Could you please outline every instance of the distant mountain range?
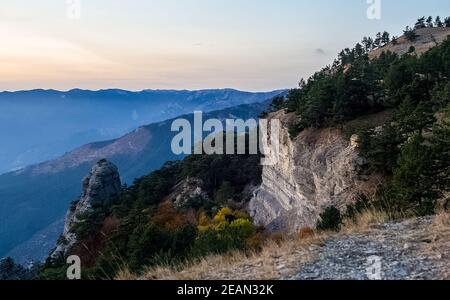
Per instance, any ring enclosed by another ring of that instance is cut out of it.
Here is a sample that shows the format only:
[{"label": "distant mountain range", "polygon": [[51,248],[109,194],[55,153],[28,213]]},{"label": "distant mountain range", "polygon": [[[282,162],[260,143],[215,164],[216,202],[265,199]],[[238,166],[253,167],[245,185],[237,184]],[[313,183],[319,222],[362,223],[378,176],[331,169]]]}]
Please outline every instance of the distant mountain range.
[{"label": "distant mountain range", "polygon": [[0,93],[0,134],[2,147],[0,147],[0,174],[21,168],[26,166],[55,158],[81,145],[95,141],[113,139],[118,137],[140,126],[169,119],[179,115],[191,113],[195,110],[201,110],[205,112],[241,105],[261,102],[276,95],[281,91],[255,93],[226,89],[190,91],[182,90],[147,90],[136,92],[115,89],[95,91],[75,89],[65,92],[50,90],[37,90]]},{"label": "distant mountain range", "polygon": [[[130,183],[136,178],[145,175],[161,166],[167,161],[175,160],[184,158],[171,153],[171,141],[176,133],[171,131],[172,120],[169,120],[141,127],[117,139],[87,144],[67,153],[59,158],[0,175],[0,257],[8,255],[13,257],[19,262],[25,263],[30,260],[37,260],[45,258],[62,230],[62,221],[70,203],[79,196],[81,189],[81,181],[96,161],[100,159],[106,158],[118,166],[123,182]],[[230,118],[240,118],[245,119],[256,118],[269,107],[271,96],[278,94],[275,92],[246,98],[241,101],[252,101],[266,95],[266,101],[260,103],[246,104],[204,114],[204,118],[217,118],[223,120]],[[197,107],[212,108],[212,102],[204,100],[202,105],[197,103]],[[236,93],[242,96],[241,92],[232,91],[224,92],[223,97],[227,99]],[[193,114],[181,116],[193,122]],[[211,92],[213,96],[207,97],[217,97],[217,92]],[[202,94],[205,98],[208,92],[198,92]],[[171,92],[164,93],[189,93],[191,92]],[[198,102],[193,97],[190,101]]]}]

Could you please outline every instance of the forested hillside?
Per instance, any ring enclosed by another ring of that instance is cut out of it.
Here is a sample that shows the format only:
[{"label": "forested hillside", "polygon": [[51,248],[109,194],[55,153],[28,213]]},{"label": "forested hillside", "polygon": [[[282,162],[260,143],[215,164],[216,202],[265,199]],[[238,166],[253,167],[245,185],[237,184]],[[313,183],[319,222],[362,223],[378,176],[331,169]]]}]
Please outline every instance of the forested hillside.
[{"label": "forested hillside", "polygon": [[[302,238],[314,235],[318,231],[339,231],[344,221],[357,224],[358,215],[369,209],[387,215],[392,219],[433,214],[440,208],[447,208],[450,188],[450,38],[420,55],[413,50],[401,55],[387,50],[370,59],[369,54],[393,43],[388,34],[381,34],[374,40],[365,38],[363,43],[342,52],[334,63],[318,72],[284,97],[276,98],[271,107],[275,110],[287,110],[296,114],[296,120],[290,129],[291,140],[305,129],[331,127],[341,129],[350,137],[354,137],[361,156],[366,160],[360,175],[379,174],[384,178],[373,198],[362,197],[342,211],[332,206],[325,208],[316,228],[303,228],[299,234]],[[261,169],[258,156],[216,156],[199,155],[187,157],[183,162],[168,163],[161,169],[137,180],[123,191],[112,206],[100,208],[82,217],[82,221],[72,229],[80,240],[72,252],[81,257],[85,267],[84,278],[114,278],[121,269],[127,269],[136,275],[145,272],[148,267],[169,266],[176,270],[180,266],[211,254],[222,254],[234,250],[256,253],[263,247],[269,236],[271,241],[277,239],[262,228],[256,228],[246,211],[246,203],[261,180]],[[40,278],[63,278],[65,274],[65,260],[52,258],[48,260]],[[415,29],[407,29],[403,38],[414,39],[416,32],[423,24],[420,19]],[[380,126],[367,121],[379,115],[384,116]],[[437,20],[435,25],[442,29],[446,24]],[[433,29],[435,22],[423,25]]]},{"label": "forested hillside", "polygon": [[[159,170],[137,180],[114,200],[114,204],[98,208],[79,217],[80,221],[72,230],[76,235],[78,240],[71,252],[81,257],[85,268],[84,278],[113,278],[117,272],[126,267],[135,272],[142,271],[145,267],[163,264],[174,265],[213,253],[221,253],[236,249],[254,249],[260,246],[262,237],[248,215],[243,210],[252,193],[252,189],[259,184],[261,175],[260,155],[193,155],[180,162],[168,162]],[[48,260],[45,271],[41,274],[42,278],[64,278],[66,267],[64,257],[57,258],[53,257]]]},{"label": "forested hillside", "polygon": [[[381,127],[371,127],[369,123],[351,128],[349,134],[357,134],[360,152],[368,160],[366,172],[379,172],[388,178],[388,183],[380,188],[374,204],[395,215],[409,214],[420,215],[433,213],[439,201],[443,199],[449,189],[450,129],[449,117],[450,87],[450,39],[418,56],[412,48],[409,54],[398,55],[382,48],[389,44],[396,43],[396,39],[390,41],[388,33],[378,35],[377,39],[364,38],[362,44],[358,44],[352,49],[343,50],[334,64],[314,74],[307,82],[301,81],[300,88],[290,91],[284,107],[298,114],[298,122],[291,127],[291,134],[294,138],[301,130],[310,127],[342,127],[349,121],[382,111],[393,110],[393,118]],[[440,31],[446,25],[438,21],[425,23],[423,18],[418,20],[415,29],[406,28],[404,37],[412,40],[417,39],[419,30],[423,28]],[[381,54],[371,60],[368,55],[376,48]]]}]

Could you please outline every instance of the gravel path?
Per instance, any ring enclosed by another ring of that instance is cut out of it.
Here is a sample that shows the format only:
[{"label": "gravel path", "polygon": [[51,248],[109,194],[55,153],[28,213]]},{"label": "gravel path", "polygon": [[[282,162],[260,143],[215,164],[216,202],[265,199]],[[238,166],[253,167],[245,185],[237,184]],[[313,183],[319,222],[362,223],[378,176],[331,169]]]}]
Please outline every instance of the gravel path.
[{"label": "gravel path", "polygon": [[450,239],[450,230],[440,228],[437,235],[432,224],[434,218],[421,218],[423,219],[410,220],[399,223],[389,223],[370,228],[366,232],[328,239],[319,250],[317,257],[314,261],[303,264],[298,274],[286,279],[299,280],[321,280],[325,279],[338,280],[344,279],[359,280],[376,279],[391,280],[440,279],[450,279],[450,251],[448,247]]}]

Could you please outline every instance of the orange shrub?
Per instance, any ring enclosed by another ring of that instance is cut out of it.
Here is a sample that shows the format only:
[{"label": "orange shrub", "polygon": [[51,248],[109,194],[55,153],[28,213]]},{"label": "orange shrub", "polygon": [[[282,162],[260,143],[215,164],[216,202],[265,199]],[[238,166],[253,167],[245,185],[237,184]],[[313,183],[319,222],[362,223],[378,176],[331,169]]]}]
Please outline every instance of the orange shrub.
[{"label": "orange shrub", "polygon": [[313,229],[306,227],[308,228],[303,228],[299,231],[298,235],[300,239],[307,239],[314,236],[315,235],[315,231]]},{"label": "orange shrub", "polygon": [[171,230],[175,230],[180,228],[189,223],[187,219],[186,215],[179,212],[174,208],[171,202],[167,201],[160,204],[159,208],[150,221],[154,224]]}]

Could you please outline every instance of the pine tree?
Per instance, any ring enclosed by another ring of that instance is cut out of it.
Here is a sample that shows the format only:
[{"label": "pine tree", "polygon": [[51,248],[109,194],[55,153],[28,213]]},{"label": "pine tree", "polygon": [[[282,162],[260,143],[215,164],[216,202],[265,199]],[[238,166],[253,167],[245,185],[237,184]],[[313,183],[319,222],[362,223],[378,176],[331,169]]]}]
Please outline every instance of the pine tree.
[{"label": "pine tree", "polygon": [[364,54],[364,49],[362,45],[358,43],[357,43],[354,49],[355,57],[358,58],[362,57]]},{"label": "pine tree", "polygon": [[443,24],[441,20],[440,16],[437,16],[435,22],[435,26],[438,27],[443,27]]},{"label": "pine tree", "polygon": [[423,18],[419,18],[416,23],[415,25],[415,29],[419,29],[424,28],[426,27],[425,22],[425,17],[421,17]]},{"label": "pine tree", "polygon": [[445,23],[445,27],[448,27],[446,28],[450,27],[450,17],[446,17],[448,18],[445,18],[444,23]]},{"label": "pine tree", "polygon": [[373,39],[369,37],[364,37],[362,41],[362,43],[364,47],[366,52],[370,52],[368,51],[372,50],[373,46]]},{"label": "pine tree", "polygon": [[284,108],[285,102],[285,100],[283,96],[277,96],[272,100],[271,109],[274,111],[278,111]]},{"label": "pine tree", "polygon": [[345,65],[346,63],[346,55],[344,50],[343,50],[338,54],[339,60],[340,60],[342,65]]},{"label": "pine tree", "polygon": [[432,16],[429,16],[426,21],[427,25],[427,27],[432,28],[434,27],[433,18]]},{"label": "pine tree", "polygon": [[433,150],[433,164],[432,168],[435,170],[436,178],[436,188],[444,192],[450,192],[450,103],[446,110],[445,116],[441,123],[435,126],[433,130],[432,144]]},{"label": "pine tree", "polygon": [[380,31],[379,33],[377,33],[376,37],[373,44],[375,48],[379,48],[381,45],[381,41],[382,35]]},{"label": "pine tree", "polygon": [[395,203],[393,205],[397,211],[403,211],[412,213],[416,215],[426,215],[433,214],[435,210],[438,193],[433,187],[435,183],[432,167],[432,155],[430,147],[426,146],[421,133],[417,133],[411,137],[407,143],[403,148],[398,161],[398,166],[394,172],[393,186],[396,196]]},{"label": "pine tree", "polygon": [[299,88],[302,89],[306,86],[306,82],[304,78],[301,78],[299,82]]},{"label": "pine tree", "polygon": [[405,38],[409,41],[412,42],[416,40],[418,36],[415,32],[415,30],[410,28],[408,25],[404,31]]},{"label": "pine tree", "polygon": [[382,35],[381,40],[382,44],[385,45],[390,42],[390,34],[388,32],[384,31]]},{"label": "pine tree", "polygon": [[436,120],[432,111],[430,111],[430,107],[422,102],[416,106],[414,101],[408,95],[405,100],[399,105],[398,110],[395,117],[397,124],[397,132],[401,134],[404,139],[406,139],[413,133],[417,133],[421,132],[425,129],[432,127],[432,125]]},{"label": "pine tree", "polygon": [[335,231],[339,231],[342,225],[343,218],[342,217],[341,213],[336,207],[332,206],[326,208],[324,212],[320,215],[320,219],[317,223],[316,228],[321,231],[331,230]]}]

